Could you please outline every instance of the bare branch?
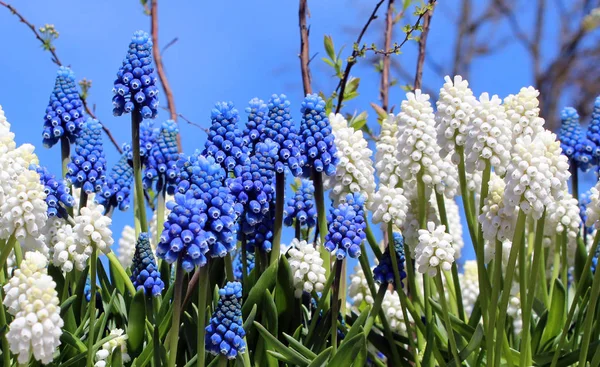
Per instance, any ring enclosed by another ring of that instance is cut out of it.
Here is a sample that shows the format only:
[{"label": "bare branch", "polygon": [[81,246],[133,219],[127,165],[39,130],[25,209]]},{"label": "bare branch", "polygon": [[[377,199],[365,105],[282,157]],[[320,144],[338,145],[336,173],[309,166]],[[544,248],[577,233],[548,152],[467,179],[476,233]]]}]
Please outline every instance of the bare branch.
[{"label": "bare branch", "polygon": [[173,39],[163,47],[161,51],[161,55],[162,55],[172,46],[178,42],[178,37],[176,37]]},{"label": "bare branch", "polygon": [[[380,95],[382,103],[382,109],[388,113],[389,96],[390,80],[390,73],[391,55],[383,55],[383,66],[382,71],[380,91]],[[388,0],[388,6],[386,14],[386,22],[384,36],[384,49],[388,50],[391,46],[391,42],[393,35],[393,27],[394,21],[393,17],[394,7],[394,0]]]},{"label": "bare branch", "polygon": [[299,13],[300,45],[300,57],[301,71],[304,94],[306,95],[312,93],[311,76],[309,65],[310,61],[309,56],[309,29],[307,25],[307,0],[299,0]]},{"label": "bare branch", "polygon": [[[423,18],[423,29],[420,36],[419,41],[419,45],[418,58],[415,79],[414,85],[414,89],[420,89],[422,85],[422,81],[423,67],[425,59],[425,55],[427,39],[430,27],[430,24],[433,13],[433,8],[432,8],[426,12]],[[433,1],[430,0],[430,5],[434,6],[433,5]]]}]

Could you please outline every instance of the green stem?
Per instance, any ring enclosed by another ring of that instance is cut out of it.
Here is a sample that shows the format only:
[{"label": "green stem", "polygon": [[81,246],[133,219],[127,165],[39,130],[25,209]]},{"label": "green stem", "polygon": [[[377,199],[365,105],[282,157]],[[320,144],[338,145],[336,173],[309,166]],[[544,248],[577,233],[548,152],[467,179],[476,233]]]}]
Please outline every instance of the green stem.
[{"label": "green stem", "polygon": [[218,367],[226,367],[228,365],[228,361],[226,356],[222,355],[221,355],[217,358],[219,358],[218,363]]},{"label": "green stem", "polygon": [[79,213],[77,214],[81,215],[81,211],[83,207],[86,207],[88,198],[88,194],[82,189],[81,188],[80,195],[79,205],[78,209]]},{"label": "green stem", "polygon": [[323,186],[322,173],[316,171],[313,167],[312,171],[313,181],[315,189],[315,196],[314,196],[317,208],[319,237],[320,241],[320,254],[324,262],[326,273],[326,278],[329,274],[331,265],[330,254],[325,247],[325,237],[328,231],[327,224],[327,220],[325,211],[324,190]]},{"label": "green stem", "polygon": [[498,301],[502,278],[502,242],[496,239],[495,244],[495,252],[493,276],[493,280],[491,294],[491,302],[489,310],[489,326],[486,332],[486,339],[487,357],[489,361],[493,361],[494,345],[494,335]]},{"label": "green stem", "polygon": [[200,268],[198,294],[198,316],[197,355],[198,355],[197,362],[197,367],[205,367],[205,342],[206,312],[209,284],[208,263],[206,265]]},{"label": "green stem", "polygon": [[14,248],[16,243],[16,238],[12,235],[11,235],[4,245],[2,251],[0,255],[0,271],[4,269],[6,264],[7,259]]},{"label": "green stem", "polygon": [[444,316],[445,324],[450,343],[449,349],[450,348],[454,359],[455,365],[460,366],[461,364],[461,360],[458,353],[458,349],[452,325],[450,318],[450,312],[446,300],[443,283],[441,272],[439,268],[436,277],[435,277],[439,295],[441,305]]},{"label": "green stem", "polygon": [[112,251],[106,255],[111,265],[113,270],[116,270],[124,281],[127,289],[132,297],[136,294],[136,290],[129,276],[116,257]]},{"label": "green stem", "polygon": [[248,275],[247,256],[247,244],[245,232],[241,231],[241,246],[242,268],[242,289],[244,296],[247,295],[248,290],[246,288]]},{"label": "green stem", "polygon": [[[381,304],[384,298],[385,294],[387,290],[387,284],[383,283],[385,284],[380,285],[378,292],[377,292],[374,300],[373,307],[367,320],[365,323],[364,328],[365,335],[369,334],[377,316],[381,310]],[[389,346],[393,349],[396,349],[391,345]]]},{"label": "green stem", "polygon": [[175,367],[176,363],[178,346],[179,334],[181,311],[181,304],[183,281],[183,269],[181,263],[182,259],[181,258],[177,260],[176,271],[176,275],[174,288],[173,311],[172,322],[171,329],[169,333],[169,354],[168,367]]},{"label": "green stem", "polygon": [[337,351],[337,329],[339,309],[339,301],[340,282],[342,274],[343,262],[345,260],[336,260],[337,263],[335,267],[336,270],[332,287],[331,319],[331,336],[332,356],[334,356]]},{"label": "green stem", "polygon": [[[522,246],[522,243],[524,235],[526,215],[520,208],[519,211],[508,262],[505,279],[499,306],[498,307],[499,313],[496,325],[496,340],[502,340],[504,337],[507,308],[515,270],[516,261]],[[495,343],[494,358],[494,362],[493,366],[499,366],[500,362],[502,343]]]},{"label": "green stem", "polygon": [[[488,305],[489,300],[489,296],[487,293],[491,286],[489,280],[485,265],[484,252],[484,242],[481,224],[477,220],[478,241],[473,244],[476,249],[476,259],[478,271],[478,278],[482,295],[481,299],[482,314],[484,321],[484,328],[485,330],[493,328],[493,325],[488,322],[490,312],[495,312],[495,309],[490,309]],[[488,194],[489,181],[491,174],[491,165],[489,161],[486,161],[485,167],[482,176],[481,188],[480,195],[479,212],[481,212]]]},{"label": "green stem", "polygon": [[96,293],[97,261],[97,248],[94,243],[92,246],[92,253],[90,259],[90,285],[91,283],[90,292],[91,294],[90,301],[88,304],[89,309],[88,340],[87,361],[87,365],[90,367],[94,366],[94,329],[96,317],[96,311],[95,307],[96,303]]},{"label": "green stem", "polygon": [[570,164],[570,168],[572,184],[572,195],[574,198],[578,200],[578,195],[579,191],[578,186],[578,171],[577,164],[574,162],[569,162]]},{"label": "green stem", "polygon": [[377,260],[381,260],[382,254],[382,252],[378,245],[374,235],[370,227],[369,221],[367,220],[366,213],[365,214],[366,232],[367,240],[370,246],[370,247],[374,254],[377,259]]},{"label": "green stem", "polygon": [[228,281],[235,281],[234,273],[233,270],[232,259],[230,254],[227,254],[224,258],[225,267],[226,275]]},{"label": "green stem", "polygon": [[137,208],[137,214],[139,218],[140,227],[142,232],[147,232],[148,228],[147,224],[144,191],[142,181],[142,171],[140,155],[140,125],[142,118],[140,113],[136,108],[131,114],[132,141],[133,159],[133,167],[135,188],[134,192],[135,198],[135,205]]},{"label": "green stem", "polygon": [[532,366],[530,346],[530,326],[531,314],[536,291],[537,282],[541,260],[542,256],[543,256],[542,245],[544,226],[546,215],[545,209],[537,223],[534,246],[533,262],[529,272],[529,280],[526,294],[521,293],[521,297],[526,297],[525,307],[522,310],[523,320],[522,344],[521,351],[520,366]]},{"label": "green stem", "polygon": [[458,146],[456,150],[460,157],[458,169],[459,173],[460,188],[463,201],[463,205],[464,209],[470,236],[473,245],[476,251],[478,250],[475,244],[477,243],[477,237],[476,228],[472,218],[474,218],[473,209],[471,207],[469,198],[470,194],[467,188],[467,183],[465,169],[464,152],[463,154],[464,149],[462,146]]},{"label": "green stem", "polygon": [[147,295],[145,299],[146,303],[146,310],[148,317],[148,322],[153,325],[152,335],[153,355],[153,360],[154,366],[161,366],[160,355],[160,351],[159,328],[160,324],[156,320],[155,316],[158,314],[159,307],[158,306],[157,298],[150,295]]},{"label": "green stem", "polygon": [[[3,366],[11,366],[11,362],[9,345],[8,341],[6,337],[6,328],[2,328],[0,331],[0,337],[2,349],[2,354]],[[3,289],[3,285],[6,283],[6,279],[4,275],[4,271],[0,265],[0,299],[4,299]],[[7,325],[7,319],[4,307],[4,305],[0,304],[0,325]]]},{"label": "green stem", "polygon": [[[278,261],[280,254],[280,248],[281,238],[283,223],[283,216],[285,196],[285,174],[282,172],[276,172],[276,192],[275,215],[275,221],[274,223],[272,249],[270,256],[270,263]],[[322,240],[322,245],[325,242]]]},{"label": "green stem", "polygon": [[[580,352],[579,357],[579,366],[586,366],[588,351],[592,334],[592,328],[594,324],[597,303],[600,295],[600,271],[596,271],[594,275],[592,289],[591,291],[589,304],[586,311],[584,326],[584,331],[582,339]],[[576,303],[576,299],[572,302]]]},{"label": "green stem", "polygon": [[14,251],[15,259],[15,263],[16,267],[19,267],[23,259],[23,255],[22,248],[20,243],[15,243],[13,250]]}]

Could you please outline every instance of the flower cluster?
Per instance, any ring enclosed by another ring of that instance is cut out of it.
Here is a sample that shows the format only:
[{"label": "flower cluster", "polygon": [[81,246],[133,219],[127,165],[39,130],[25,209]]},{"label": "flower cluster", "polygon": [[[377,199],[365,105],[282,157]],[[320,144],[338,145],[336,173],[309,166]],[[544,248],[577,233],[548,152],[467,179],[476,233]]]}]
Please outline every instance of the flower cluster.
[{"label": "flower cluster", "polygon": [[497,174],[491,173],[488,189],[488,194],[484,200],[484,205],[479,215],[478,220],[481,225],[483,236],[486,240],[490,242],[491,248],[495,248],[495,243],[496,239],[501,241],[508,240],[512,240],[517,216],[516,208],[512,206],[506,206],[504,201],[506,185],[504,181]]},{"label": "flower cluster", "polygon": [[[407,330],[406,323],[402,309],[400,298],[396,291],[387,290],[382,301],[381,308],[383,311],[392,331],[406,335]],[[409,323],[413,321],[408,313],[409,319]]]},{"label": "flower cluster", "polygon": [[152,63],[152,58],[151,54],[153,45],[149,35],[143,31],[136,31],[132,38],[127,55],[117,73],[117,78],[114,83],[113,92],[113,112],[115,116],[120,116],[124,113],[129,113],[136,109],[144,119],[154,118],[157,113],[158,103],[158,89],[156,86],[157,80]]},{"label": "flower cluster", "polygon": [[[145,167],[148,163],[149,157],[151,152],[154,145],[156,145],[159,133],[158,129],[154,128],[151,122],[145,121],[140,124],[139,128],[140,152],[140,156],[141,164]],[[132,148],[127,150],[128,161],[133,166],[133,152]]]},{"label": "flower cluster", "polygon": [[594,227],[592,226],[587,226],[587,215],[586,208],[590,205],[591,201],[591,190],[589,190],[580,194],[579,199],[579,210],[581,222],[584,229],[584,233],[589,234],[593,233]]},{"label": "flower cluster", "polygon": [[[242,256],[241,252],[234,258],[233,263],[234,277],[236,280],[241,282],[243,278],[243,263]],[[254,269],[255,265],[255,254],[250,252],[246,252],[246,259],[247,275]]]},{"label": "flower cluster", "polygon": [[581,221],[578,200],[573,197],[569,192],[563,192],[561,199],[553,201],[546,210],[547,210],[546,220],[544,226],[544,236],[552,236],[559,233],[566,233],[568,249],[569,254],[573,254],[567,258],[573,262],[575,255],[576,243],[580,228]]},{"label": "flower cluster", "polygon": [[595,100],[590,123],[586,132],[586,138],[581,140],[580,145],[576,148],[578,152],[582,153],[582,154],[579,160],[581,169],[585,172],[586,171],[593,167],[598,166],[600,158],[600,95]]},{"label": "flower cluster", "polygon": [[96,352],[96,362],[93,367],[104,367],[108,364],[106,361],[116,348],[119,348],[121,351],[122,361],[125,363],[130,361],[131,359],[127,352],[127,334],[124,334],[124,330],[118,328],[111,330],[109,336],[113,337],[112,339],[102,345],[102,348]]},{"label": "flower cluster", "polygon": [[438,268],[445,271],[450,271],[454,258],[454,249],[452,245],[452,236],[446,232],[446,227],[443,225],[436,226],[434,222],[427,222],[427,229],[419,229],[419,242],[415,250],[415,256],[417,269],[420,273],[434,276],[438,273]]},{"label": "flower cluster", "polygon": [[100,193],[97,195],[96,200],[99,204],[107,208],[107,210],[118,207],[120,210],[124,211],[128,210],[130,203],[131,188],[133,180],[133,168],[128,162],[128,153],[126,148],[120,159],[111,170],[107,177]]},{"label": "flower cluster", "polygon": [[248,150],[244,142],[242,132],[237,125],[239,118],[238,111],[234,107],[233,102],[220,102],[215,105],[211,112],[211,116],[212,124],[209,131],[204,150],[203,155],[214,157],[215,161],[223,167],[228,172],[234,172],[237,177],[242,167],[249,164]]},{"label": "flower cluster", "polygon": [[134,256],[136,249],[136,244],[135,229],[129,225],[125,225],[122,231],[121,237],[118,241],[117,257],[120,263],[124,268],[128,268],[132,265]]},{"label": "flower cluster", "polygon": [[83,271],[92,252],[92,247],[91,243],[83,238],[79,240],[78,234],[73,232],[73,227],[67,223],[61,223],[59,227],[56,229],[55,240],[51,248],[52,260],[53,265],[59,267],[66,272],[70,272],[75,268],[80,271]]},{"label": "flower cluster", "polygon": [[600,181],[595,186],[590,189],[589,203],[585,211],[587,218],[585,225],[589,227],[593,227],[595,230],[600,229]]},{"label": "flower cluster", "polygon": [[156,188],[159,192],[166,184],[166,192],[172,195],[175,190],[179,176],[179,169],[177,165],[180,155],[178,152],[177,139],[179,132],[176,121],[171,120],[167,120],[161,124],[160,132],[156,138],[156,142],[151,149],[145,164],[144,181],[144,186],[149,189],[156,178],[158,183]]},{"label": "flower cluster", "polygon": [[296,298],[301,298],[304,291],[310,294],[313,291],[318,292],[322,292],[326,281],[325,273],[325,269],[323,265],[323,260],[320,256],[319,251],[313,244],[309,244],[305,241],[300,241],[294,239],[288,251],[289,259],[289,264],[292,272]]},{"label": "flower cluster", "polygon": [[[374,281],[380,284],[384,284],[387,283],[392,284],[394,291],[397,287],[392,260],[390,253],[390,248],[388,248],[384,253],[379,263],[373,271],[373,275]],[[396,258],[396,261],[401,282],[406,278],[406,274],[404,270],[405,265],[404,242],[402,235],[396,232],[393,235],[393,247]],[[402,283],[400,287],[404,287]]]},{"label": "flower cluster", "polygon": [[288,226],[292,226],[295,220],[301,226],[305,225],[310,228],[315,226],[316,224],[317,213],[314,198],[314,186],[311,180],[305,179],[301,179],[293,197],[288,200],[286,210],[286,215],[283,222]]},{"label": "flower cluster", "polygon": [[579,152],[577,148],[582,138],[582,134],[579,119],[579,115],[574,107],[566,107],[561,112],[561,127],[558,135],[563,153],[568,157],[570,162],[577,164],[583,159],[586,163],[591,161],[591,157],[587,159],[585,149],[583,152]]},{"label": "flower cluster", "polygon": [[364,207],[365,199],[358,193],[347,195],[345,202],[337,206],[333,206],[328,217],[329,229],[325,239],[325,248],[335,256],[339,260],[343,260],[348,255],[353,258],[357,258],[361,254],[361,250],[360,246],[366,237],[366,224],[364,214]]},{"label": "flower cluster", "polygon": [[459,273],[459,279],[462,289],[462,301],[464,309],[467,315],[471,315],[476,302],[479,295],[479,284],[478,275],[477,264],[475,260],[466,260],[463,266],[463,273]]},{"label": "flower cluster", "polygon": [[336,167],[338,163],[337,149],[334,141],[334,137],[330,123],[325,111],[325,101],[316,94],[310,94],[305,97],[301,107],[302,119],[300,129],[302,138],[302,142],[300,148],[301,154],[306,157],[306,161],[307,165],[314,168],[318,173],[323,172],[328,176],[336,175]]},{"label": "flower cluster", "polygon": [[372,220],[374,224],[381,223],[385,224],[392,222],[397,228],[401,228],[406,219],[408,208],[408,201],[404,195],[404,190],[400,188],[389,187],[384,184],[380,184],[378,191],[373,195],[369,203],[369,208],[373,213]]},{"label": "flower cluster", "polygon": [[81,188],[87,193],[99,192],[102,188],[104,182],[107,164],[104,153],[102,142],[102,127],[97,120],[88,119],[83,126],[82,130],[76,141],[75,153],[71,159],[67,166],[68,171],[66,177],[69,182],[76,188]]},{"label": "flower cluster", "polygon": [[264,137],[267,119],[269,118],[269,108],[263,100],[254,97],[249,103],[249,105],[245,111],[248,115],[246,126],[243,132],[243,137],[246,141],[245,143],[250,149],[252,151],[256,143],[259,142],[261,137]]},{"label": "flower cluster", "polygon": [[261,223],[256,226],[253,233],[247,235],[247,248],[248,252],[254,253],[257,247],[261,249],[261,251],[265,252],[269,252],[272,250],[273,232],[273,221],[268,221]]},{"label": "flower cluster", "polygon": [[133,260],[132,274],[131,279],[136,290],[143,289],[146,295],[159,296],[164,288],[164,284],[162,280],[150,245],[148,233],[141,233],[138,239]]},{"label": "flower cluster", "polygon": [[244,340],[245,334],[243,327],[242,312],[241,308],[242,288],[241,283],[237,282],[228,282],[224,288],[219,289],[219,299],[218,304],[210,320],[209,324],[206,328],[206,335],[205,342],[208,351],[214,355],[222,354],[229,359],[235,359],[238,355],[246,352],[246,344]]},{"label": "flower cluster", "polygon": [[67,215],[65,207],[73,207],[74,199],[65,181],[61,179],[58,179],[43,166],[34,166],[35,170],[40,176],[40,182],[44,185],[46,196],[46,203],[48,207],[48,216],[52,217],[56,216],[60,218],[65,218]]},{"label": "flower cluster", "polygon": [[348,290],[348,295],[352,301],[353,306],[358,309],[364,301],[366,304],[371,305],[374,303],[373,295],[371,293],[364,273],[361,267],[358,264],[354,269],[354,273],[350,275],[350,282]]},{"label": "flower cluster", "polygon": [[387,118],[382,121],[379,138],[376,142],[375,167],[378,173],[380,185],[396,186],[400,180],[399,175],[396,171],[396,169],[399,165],[397,148],[398,134],[398,124],[393,114],[390,114]]},{"label": "flower cluster", "polygon": [[3,288],[6,295],[3,303],[7,306],[8,311],[14,318],[10,324],[6,336],[11,352],[17,355],[18,364],[27,364],[32,353],[36,361],[48,364],[53,360],[53,354],[61,343],[60,338],[62,331],[63,322],[61,318],[58,294],[56,290],[56,284],[47,273],[47,258],[39,252],[27,252],[19,268],[15,270],[13,276]]},{"label": "flower cluster", "polygon": [[531,86],[526,88],[522,87],[517,95],[510,95],[505,98],[504,103],[506,114],[506,118],[511,122],[512,140],[513,145],[518,137],[527,136],[535,137],[536,135],[544,130],[544,119],[539,116],[540,110],[538,97],[540,92]]},{"label": "flower cluster", "polygon": [[57,75],[54,88],[50,96],[49,102],[44,119],[43,134],[42,132],[44,146],[49,148],[55,145],[62,137],[66,137],[70,142],[74,142],[80,131],[84,123],[83,114],[83,104],[78,93],[75,81],[75,76],[72,70],[68,67],[60,66]]},{"label": "flower cluster", "polygon": [[93,246],[105,253],[109,253],[112,245],[114,241],[112,237],[112,232],[109,227],[112,223],[112,219],[103,215],[104,208],[100,205],[93,209],[86,207],[80,208],[80,214],[74,218],[75,224],[73,231],[76,237],[76,243],[80,246],[84,247],[89,246]]}]

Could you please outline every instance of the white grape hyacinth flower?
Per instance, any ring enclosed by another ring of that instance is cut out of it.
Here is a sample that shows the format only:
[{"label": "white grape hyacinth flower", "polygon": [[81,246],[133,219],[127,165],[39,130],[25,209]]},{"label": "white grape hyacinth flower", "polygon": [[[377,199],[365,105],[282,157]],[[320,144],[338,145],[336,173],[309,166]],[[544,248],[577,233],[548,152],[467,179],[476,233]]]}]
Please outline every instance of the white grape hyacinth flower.
[{"label": "white grape hyacinth flower", "polygon": [[56,290],[56,284],[47,273],[47,257],[39,252],[27,252],[19,268],[15,270],[13,276],[4,287],[6,295],[4,301],[9,313],[15,317],[9,326],[6,336],[11,352],[17,355],[17,361],[21,364],[27,363],[32,354],[35,360],[48,364],[53,360],[53,354],[61,343],[60,338],[62,331],[63,321],[60,316],[60,310],[58,294]]},{"label": "white grape hyacinth flower", "polygon": [[464,309],[468,316],[470,316],[473,310],[476,301],[479,295],[479,285],[477,264],[475,260],[466,260],[463,266],[463,272],[459,274],[459,279],[462,289],[462,301]]},{"label": "white grape hyacinth flower", "polygon": [[122,231],[121,237],[118,242],[117,257],[121,265],[125,268],[129,268],[132,264],[136,246],[136,242],[135,229],[129,225],[125,225]]},{"label": "white grape hyacinth flower", "polygon": [[539,133],[544,131],[544,119],[539,116],[540,110],[538,97],[540,92],[531,86],[521,88],[520,92],[515,95],[510,95],[505,98],[504,103],[507,119],[511,122],[512,140],[513,145],[518,137],[527,135],[533,138]]},{"label": "white grape hyacinth flower", "polygon": [[99,205],[93,209],[86,207],[81,208],[80,215],[75,217],[75,225],[73,229],[75,236],[76,242],[80,247],[95,246],[99,250],[105,253],[110,253],[110,247],[114,242],[110,228],[112,222],[111,218],[103,215],[104,207]]},{"label": "white grape hyacinth flower", "polygon": [[96,352],[96,362],[94,367],[106,367],[108,359],[112,354],[116,348],[120,348],[122,355],[122,361],[125,363],[129,362],[131,359],[127,352],[127,334],[124,334],[124,330],[117,328],[111,331],[109,336],[113,336],[114,338],[103,344],[101,349]]},{"label": "white grape hyacinth flower", "polygon": [[579,229],[581,220],[580,215],[580,210],[578,202],[569,192],[564,192],[562,199],[552,202],[548,208],[544,228],[544,236],[553,236],[562,233],[566,231],[568,252],[574,256],[567,256],[567,258],[573,261],[577,244],[577,237],[579,233]]},{"label": "white grape hyacinth flower", "polygon": [[368,148],[368,144],[361,131],[348,126],[347,120],[340,114],[335,114],[331,113],[329,116],[337,152],[338,162],[335,175],[325,177],[324,182],[325,188],[331,189],[330,196],[335,205],[344,202],[347,194],[358,192],[364,195],[367,200],[372,196],[375,190],[374,168],[371,158],[373,152]]},{"label": "white grape hyacinth flower", "polygon": [[404,192],[402,188],[389,187],[381,183],[380,186],[376,193],[373,195],[369,203],[370,210],[373,212],[372,221],[376,224],[381,223],[385,226],[391,222],[398,228],[402,226],[406,218],[408,210],[408,201],[404,195]]},{"label": "white grape hyacinth flower", "polygon": [[373,295],[371,293],[363,271],[361,267],[358,265],[354,267],[354,273],[350,274],[350,279],[348,291],[348,295],[352,301],[352,305],[356,311],[360,307],[363,302],[368,305],[373,305],[374,301]]},{"label": "white grape hyacinth flower", "polygon": [[505,182],[499,176],[492,172],[490,176],[490,180],[488,184],[488,194],[484,200],[484,205],[481,212],[477,218],[481,226],[484,239],[489,242],[493,248],[496,240],[504,241],[507,240],[512,240],[517,217],[517,208],[511,206],[505,207],[504,198],[506,186]]},{"label": "white grape hyacinth flower", "polygon": [[596,230],[600,228],[600,180],[595,186],[590,189],[590,201],[586,208],[586,214],[587,218],[586,222],[586,226],[590,227],[594,227]]},{"label": "white grape hyacinth flower", "polygon": [[[395,291],[386,290],[386,292],[382,301],[381,308],[383,311],[392,331],[405,335],[407,331],[406,323],[402,309],[399,296],[397,292]],[[410,314],[408,314],[409,322],[413,322],[412,318]]]},{"label": "white grape hyacinth flower", "polygon": [[4,154],[0,154],[0,205],[4,204],[10,195],[10,191],[20,175],[29,170],[30,165],[38,165],[39,161],[37,156],[34,152],[34,147],[30,144],[24,144],[16,148],[8,151]]},{"label": "white grape hyacinth flower", "polygon": [[58,230],[56,236],[57,240],[52,249],[52,261],[53,265],[60,267],[66,272],[70,272],[75,268],[80,271],[83,271],[92,252],[92,248],[91,243],[81,241],[77,241],[77,236],[74,232],[73,227],[68,223],[64,223]]},{"label": "white grape hyacinth flower", "polygon": [[382,121],[379,139],[376,141],[375,168],[379,176],[379,184],[395,188],[400,180],[399,175],[396,171],[399,164],[397,156],[398,126],[397,119],[393,114],[389,114],[387,118]]},{"label": "white grape hyacinth flower", "polygon": [[443,159],[450,154],[455,165],[459,161],[459,157],[456,151],[456,146],[464,146],[466,142],[470,125],[474,117],[474,113],[478,102],[472,91],[469,87],[469,82],[457,74],[452,80],[449,75],[444,77],[445,82],[443,86],[440,90],[439,98],[436,104],[437,108],[437,112],[435,117],[437,125],[437,140],[441,147],[440,154]]},{"label": "white grape hyacinth flower", "polygon": [[294,293],[296,298],[301,298],[304,291],[310,294],[313,290],[316,292],[322,292],[326,281],[325,273],[325,269],[323,265],[323,260],[320,255],[319,250],[305,241],[300,241],[294,239],[288,251],[289,259],[289,264],[292,271],[293,281],[295,289]]},{"label": "white grape hyacinth flower", "polygon": [[450,271],[454,258],[455,251],[452,245],[452,236],[446,232],[446,227],[443,225],[436,226],[434,222],[427,222],[427,229],[419,229],[419,242],[415,250],[415,257],[418,271],[423,274],[428,274],[435,277],[439,269],[446,271]]},{"label": "white grape hyacinth flower", "polygon": [[[455,260],[459,259],[461,255],[462,250],[464,246],[463,234],[463,230],[460,215],[459,208],[455,200],[451,198],[445,198],[444,202],[446,211],[446,215],[448,223],[449,228],[448,229],[452,237],[452,245],[455,251],[454,256]],[[431,202],[435,203],[434,207],[437,212],[438,210],[437,201],[432,198]]]},{"label": "white grape hyacinth flower", "polygon": [[518,283],[514,283],[511,289],[509,301],[507,309],[507,315],[513,319],[513,330],[515,335],[519,335],[521,333],[523,324],[522,318],[522,314],[521,301]]},{"label": "white grape hyacinth flower", "polygon": [[483,171],[487,161],[493,167],[498,175],[503,176],[511,157],[511,138],[510,121],[508,121],[501,99],[496,95],[489,97],[488,93],[483,93],[479,98],[479,103],[475,110],[475,116],[468,134],[465,146],[465,165],[467,172],[471,173],[477,170]]}]

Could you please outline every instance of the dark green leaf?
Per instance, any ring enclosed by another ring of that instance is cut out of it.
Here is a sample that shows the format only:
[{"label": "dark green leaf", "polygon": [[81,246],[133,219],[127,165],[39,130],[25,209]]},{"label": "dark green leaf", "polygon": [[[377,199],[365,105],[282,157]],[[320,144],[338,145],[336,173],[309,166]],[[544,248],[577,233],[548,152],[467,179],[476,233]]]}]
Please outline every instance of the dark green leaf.
[{"label": "dark green leaf", "polygon": [[79,296],[81,302],[76,302],[73,307],[74,313],[77,320],[81,321],[84,315],[82,314],[81,310],[85,310],[87,307],[87,302],[84,293],[85,286],[87,277],[89,270],[89,265],[84,270],[84,271],[79,274],[79,276],[75,292],[75,294]]},{"label": "dark green leaf", "polygon": [[333,347],[331,347],[331,346],[321,352],[308,366],[309,367],[322,367],[327,366],[327,361],[329,357],[331,354]]},{"label": "dark green leaf", "polygon": [[279,324],[280,324],[279,328],[283,331],[290,331],[290,327],[294,321],[295,307],[295,303],[293,280],[292,271],[288,262],[285,256],[281,256],[279,262],[277,274],[277,281],[274,295]]},{"label": "dark green leaf", "polygon": [[348,340],[352,339],[355,335],[357,335],[364,325],[368,317],[371,310],[371,306],[366,306],[364,310],[362,311],[358,317],[352,324],[352,326],[342,342],[342,345]]},{"label": "dark green leaf", "polygon": [[545,328],[544,328],[540,344],[540,348],[544,348],[547,343],[555,339],[560,333],[566,319],[567,304],[566,303],[566,294],[565,289],[560,280],[556,279],[553,286],[551,305],[548,311],[548,321]]},{"label": "dark green leaf", "polygon": [[115,269],[114,264],[109,262],[109,266],[111,283],[118,289],[119,293],[124,294],[125,294],[125,281],[122,277],[120,272]]},{"label": "dark green leaf", "polygon": [[289,348],[282,343],[259,323],[255,321],[254,325],[265,341],[267,341],[269,346],[275,349],[279,353],[280,353],[290,360],[295,364],[302,366],[307,366],[310,361],[308,360],[299,353],[293,349]]},{"label": "dark green leaf", "polygon": [[120,347],[116,347],[112,352],[111,361],[111,367],[123,367],[122,351]]},{"label": "dark green leaf", "polygon": [[362,330],[359,334],[348,340],[340,346],[340,347],[327,366],[336,367],[347,367],[352,365],[361,349],[363,346],[363,344],[366,349],[366,339],[364,333]]},{"label": "dark green leaf", "polygon": [[263,298],[263,309],[261,310],[261,314],[266,322],[266,326],[270,333],[274,335],[278,335],[279,324],[279,320],[277,314],[277,309],[275,303],[271,294],[269,290],[265,290],[265,294]]},{"label": "dark green leaf", "polygon": [[77,299],[77,295],[72,295],[72,296],[63,301],[61,305],[61,310],[60,312],[61,318],[64,318],[65,313],[69,310],[76,299]]},{"label": "dark green leaf", "polygon": [[253,322],[255,318],[257,311],[257,305],[254,305],[248,316],[244,319],[243,328],[245,330],[249,330],[249,329]]},{"label": "dark green leaf", "polygon": [[[478,349],[481,344],[484,335],[482,327],[478,324],[473,335],[466,347],[461,350],[459,354],[459,358],[463,361],[467,359],[474,351]],[[454,362],[454,359],[447,364],[451,366]]]},{"label": "dark green leaf", "polygon": [[140,289],[135,295],[130,305],[128,321],[127,337],[128,347],[128,351],[135,354],[139,353],[143,344],[145,328],[145,297],[144,290]]},{"label": "dark green leaf", "polygon": [[294,349],[305,357],[310,360],[312,360],[317,357],[317,355],[293,337],[285,333],[283,333],[283,335],[290,345],[290,348]]},{"label": "dark green leaf", "polygon": [[254,305],[262,302],[261,298],[265,295],[265,290],[273,288],[275,284],[276,280],[277,262],[273,262],[263,273],[258,280],[255,285],[251,288],[247,298],[242,307],[243,314],[244,316],[248,315]]},{"label": "dark green leaf", "polygon": [[65,330],[63,330],[63,332],[60,337],[60,341],[65,344],[71,346],[77,350],[81,353],[86,353],[87,351],[87,346],[78,338],[69,332]]}]

